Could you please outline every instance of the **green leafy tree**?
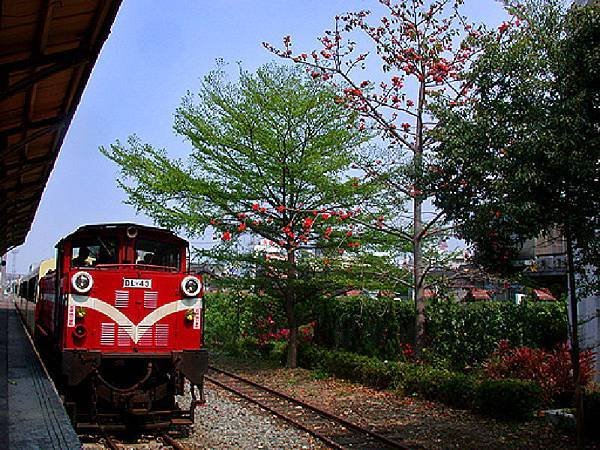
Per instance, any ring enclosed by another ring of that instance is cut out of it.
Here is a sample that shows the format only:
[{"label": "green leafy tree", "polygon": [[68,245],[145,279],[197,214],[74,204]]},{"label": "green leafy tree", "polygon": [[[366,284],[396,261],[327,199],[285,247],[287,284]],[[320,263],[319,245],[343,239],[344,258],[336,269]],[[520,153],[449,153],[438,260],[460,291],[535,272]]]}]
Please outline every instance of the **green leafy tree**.
[{"label": "green leafy tree", "polygon": [[[169,158],[166,151],[141,142],[137,137],[130,137],[126,145],[118,142],[100,151],[122,168],[123,181],[117,181],[128,195],[128,202],[163,226],[183,230],[190,235],[201,235],[210,228],[214,231],[218,243],[208,254],[216,259],[259,264],[255,283],[257,288],[266,288],[281,301],[290,330],[287,365],[295,368],[298,339],[298,321],[296,311],[299,302],[307,298],[301,291],[303,281],[314,268],[309,270],[311,257],[354,251],[361,246],[348,220],[357,213],[353,208],[358,196],[368,194],[368,185],[357,187],[346,175],[355,151],[368,138],[355,129],[356,114],[335,103],[336,91],[329,86],[311,79],[298,69],[270,64],[260,68],[253,74],[241,71],[237,82],[229,81],[222,66],[206,76],[197,94],[188,94],[176,112],[174,130],[191,144],[192,149],[187,161]],[[246,252],[251,237],[263,239],[272,250],[265,252]]]},{"label": "green leafy tree", "polygon": [[[512,269],[511,262],[520,246],[526,239],[559,230],[566,239],[571,312],[572,362],[575,380],[577,408],[581,412],[580,395],[576,273],[583,278],[592,272],[584,270],[587,264],[599,265],[600,158],[599,119],[600,84],[598,47],[600,32],[600,8],[596,6],[565,11],[562,1],[510,1],[506,6],[514,18],[496,31],[483,36],[480,43],[483,51],[468,77],[476,88],[472,101],[458,108],[439,108],[438,115],[446,125],[438,130],[439,150],[436,203],[457,225],[463,237],[475,245],[480,262],[493,270],[504,271]],[[598,278],[591,278],[585,287],[598,293]]]}]

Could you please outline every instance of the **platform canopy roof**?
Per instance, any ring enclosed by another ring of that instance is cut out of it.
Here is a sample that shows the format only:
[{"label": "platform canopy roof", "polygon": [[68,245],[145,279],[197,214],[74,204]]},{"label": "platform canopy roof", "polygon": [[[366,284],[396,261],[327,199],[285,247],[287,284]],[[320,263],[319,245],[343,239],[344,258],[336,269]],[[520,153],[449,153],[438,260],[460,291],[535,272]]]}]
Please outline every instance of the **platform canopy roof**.
[{"label": "platform canopy roof", "polygon": [[23,243],[30,228],[43,192],[65,136],[97,57],[115,19],[121,0],[0,0],[0,256],[10,249]]}]

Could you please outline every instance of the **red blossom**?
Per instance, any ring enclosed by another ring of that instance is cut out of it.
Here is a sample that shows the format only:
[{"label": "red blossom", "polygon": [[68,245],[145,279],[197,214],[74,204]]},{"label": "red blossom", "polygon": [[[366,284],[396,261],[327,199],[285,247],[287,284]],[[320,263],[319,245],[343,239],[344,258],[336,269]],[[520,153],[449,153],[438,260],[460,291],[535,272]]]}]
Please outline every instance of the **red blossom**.
[{"label": "red blossom", "polygon": [[240,233],[241,232],[245,231],[247,227],[246,223],[242,223],[238,225],[237,229]]},{"label": "red blossom", "polygon": [[310,217],[306,217],[303,222],[303,228],[308,229],[310,229],[313,225],[314,219],[313,219]]},{"label": "red blossom", "polygon": [[344,93],[349,96],[360,96],[362,95],[362,91],[360,89],[356,88],[346,88],[345,90],[344,88]]},{"label": "red blossom", "polygon": [[224,231],[222,235],[222,240],[225,241],[230,241],[231,239],[231,233],[228,231]]},{"label": "red blossom", "polygon": [[276,209],[279,213],[283,213],[286,209],[287,208],[283,205],[278,205]]},{"label": "red blossom", "polygon": [[257,203],[253,203],[252,206],[252,210],[257,211],[259,210],[259,204]]}]

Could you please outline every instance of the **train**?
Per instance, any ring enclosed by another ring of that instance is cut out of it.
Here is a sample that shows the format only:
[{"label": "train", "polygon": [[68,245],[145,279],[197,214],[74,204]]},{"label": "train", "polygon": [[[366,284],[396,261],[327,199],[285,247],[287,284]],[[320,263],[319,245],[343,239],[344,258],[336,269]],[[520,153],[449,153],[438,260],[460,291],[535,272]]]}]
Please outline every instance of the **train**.
[{"label": "train", "polygon": [[[82,226],[56,243],[56,258],[44,261],[12,287],[14,301],[56,386],[68,414],[77,431],[141,429],[151,430],[180,429],[193,425],[195,407],[204,401],[204,376],[208,368],[208,352],[204,346],[204,286],[202,276],[189,271],[189,243],[166,229],[131,223],[107,223]],[[186,379],[192,392],[189,406],[178,401],[186,388]]]}]

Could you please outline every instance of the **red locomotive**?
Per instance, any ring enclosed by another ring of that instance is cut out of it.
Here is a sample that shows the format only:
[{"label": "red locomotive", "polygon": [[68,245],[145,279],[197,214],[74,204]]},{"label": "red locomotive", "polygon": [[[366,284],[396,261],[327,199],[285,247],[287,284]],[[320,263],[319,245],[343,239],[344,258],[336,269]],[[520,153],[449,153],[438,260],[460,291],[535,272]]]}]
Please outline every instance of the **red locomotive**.
[{"label": "red locomotive", "polygon": [[[203,285],[201,277],[188,273],[188,243],[167,230],[131,224],[102,224],[83,226],[57,243],[56,268],[41,277],[35,295],[28,281],[28,300],[36,301],[34,332],[35,339],[54,376],[66,407],[77,429],[115,429],[133,425],[140,428],[155,429],[192,424],[197,388],[202,401],[203,378],[208,366],[208,353],[203,347]],[[178,406],[175,396],[183,394],[185,377],[190,381],[192,393],[191,406],[186,410]]]}]

